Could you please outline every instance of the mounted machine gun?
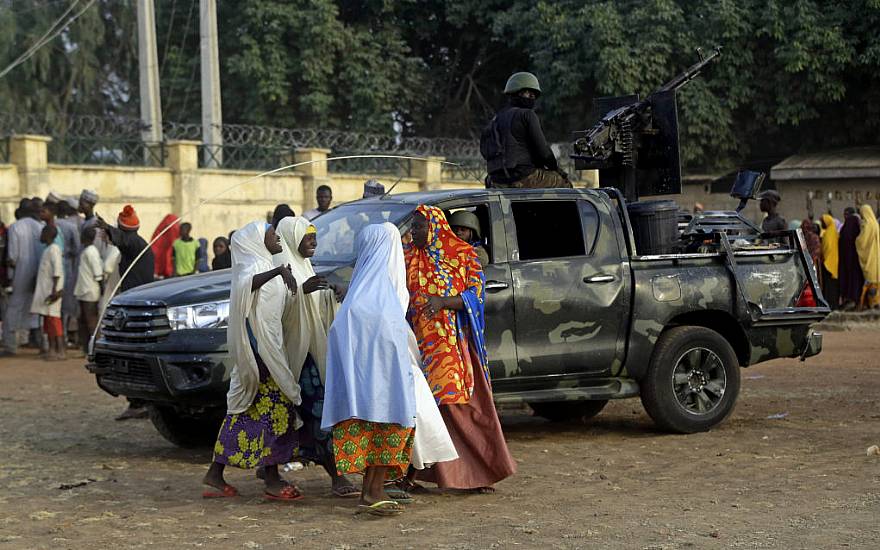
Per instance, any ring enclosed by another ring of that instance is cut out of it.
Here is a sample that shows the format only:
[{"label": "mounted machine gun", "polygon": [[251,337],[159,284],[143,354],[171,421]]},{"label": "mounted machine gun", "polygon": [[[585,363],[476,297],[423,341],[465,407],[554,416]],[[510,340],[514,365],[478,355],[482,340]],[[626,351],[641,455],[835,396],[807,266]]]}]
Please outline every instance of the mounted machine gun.
[{"label": "mounted machine gun", "polygon": [[639,196],[677,194],[681,193],[681,178],[676,99],[675,92],[700,74],[701,70],[721,54],[720,47],[716,47],[712,53],[703,58],[701,49],[696,50],[701,60],[662,86],[643,100],[636,95],[600,98],[594,101],[595,114],[603,115],[591,129],[575,133],[576,139],[573,145],[575,165],[577,170],[599,169],[600,186],[619,188],[629,202],[637,200]]}]

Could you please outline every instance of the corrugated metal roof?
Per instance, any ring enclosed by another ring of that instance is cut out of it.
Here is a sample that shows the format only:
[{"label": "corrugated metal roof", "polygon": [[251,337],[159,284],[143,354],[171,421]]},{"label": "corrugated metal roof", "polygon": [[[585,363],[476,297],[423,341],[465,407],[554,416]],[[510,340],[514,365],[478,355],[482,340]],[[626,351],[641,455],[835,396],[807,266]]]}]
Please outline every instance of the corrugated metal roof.
[{"label": "corrugated metal roof", "polygon": [[880,147],[860,147],[847,149],[807,154],[800,154],[789,157],[772,168],[772,178],[782,180],[809,179],[873,178],[880,178]]}]

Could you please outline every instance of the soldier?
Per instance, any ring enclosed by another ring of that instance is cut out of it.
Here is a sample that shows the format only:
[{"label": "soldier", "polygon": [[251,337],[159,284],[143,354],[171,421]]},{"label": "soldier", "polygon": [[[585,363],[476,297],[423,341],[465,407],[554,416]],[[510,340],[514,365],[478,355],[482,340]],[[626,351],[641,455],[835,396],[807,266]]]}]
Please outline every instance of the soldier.
[{"label": "soldier", "polygon": [[483,245],[480,233],[480,227],[479,220],[475,214],[467,211],[459,211],[452,214],[449,219],[449,223],[453,231],[460,239],[473,246],[481,266],[485,267],[489,262],[489,256]]},{"label": "soldier", "polygon": [[764,232],[783,231],[787,229],[787,224],[784,218],[778,214],[777,209],[778,204],[781,200],[779,193],[774,190],[766,190],[759,194],[760,201],[759,206],[761,211],[767,214],[762,223],[762,229]]},{"label": "soldier", "polygon": [[487,162],[486,188],[545,188],[572,187],[566,173],[559,168],[557,160],[547,142],[534,108],[536,100],[541,92],[538,80],[532,73],[520,72],[514,74],[508,79],[504,92],[508,97],[508,104],[497,112],[481,135],[481,154]]}]

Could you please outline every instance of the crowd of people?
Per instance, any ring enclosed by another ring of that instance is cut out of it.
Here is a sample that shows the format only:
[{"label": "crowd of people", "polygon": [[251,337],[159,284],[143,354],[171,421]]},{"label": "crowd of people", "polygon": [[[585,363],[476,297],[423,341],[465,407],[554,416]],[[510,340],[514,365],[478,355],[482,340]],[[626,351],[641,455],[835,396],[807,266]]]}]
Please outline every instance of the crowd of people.
[{"label": "crowd of people", "polygon": [[[304,497],[296,482],[283,480],[278,466],[295,460],[319,463],[328,474],[334,496],[359,499],[358,511],[382,516],[399,514],[414,492],[425,490],[420,481],[465,491],[492,492],[494,484],[516,472],[493,404],[483,332],[484,277],[476,249],[454,233],[441,209],[423,205],[418,207],[407,240],[392,223],[366,225],[356,237],[357,258],[350,284],[343,288],[315,274],[310,261],[321,235],[307,217],[276,210],[270,222],[254,222],[234,232],[231,239],[232,281],[228,342],[233,363],[226,415],[217,437],[212,464],[204,477],[205,497],[234,498],[240,493],[224,479],[225,467],[254,468],[265,483],[265,499],[297,501]],[[364,474],[359,488],[345,476]]]},{"label": "crowd of people", "polygon": [[45,198],[23,198],[15,212],[15,221],[8,226],[0,224],[0,252],[2,288],[0,302],[3,327],[3,355],[15,355],[22,344],[38,347],[46,360],[64,359],[69,346],[86,342],[97,322],[99,304],[109,298],[105,292],[106,283],[118,272],[119,252],[103,233],[98,234],[98,219],[93,212],[99,196],[92,190],[84,190],[78,197],[62,197],[52,192]]},{"label": "crowd of people", "polygon": [[844,210],[843,223],[829,213],[821,215],[819,223],[807,218],[800,223],[811,256],[818,272],[823,295],[833,309],[854,310],[880,309],[880,227],[873,208],[867,204],[862,204],[859,208],[849,207]]},{"label": "crowd of people", "polygon": [[776,210],[782,198],[777,191],[769,190],[761,194],[760,210],[767,214],[762,222],[762,230],[766,232],[800,228],[804,235],[806,245],[816,270],[823,295],[832,309],[855,310],[880,309],[880,226],[873,208],[868,204],[845,208],[842,222],[830,212],[821,215],[817,223],[811,216],[799,221],[786,222]]},{"label": "crowd of people", "polygon": [[[44,200],[39,197],[22,199],[15,213],[15,221],[8,226],[0,224],[0,276],[3,291],[0,302],[3,327],[3,356],[16,355],[20,346],[38,347],[47,361],[64,359],[69,349],[87,351],[87,344],[96,327],[101,309],[109,300],[122,274],[128,273],[119,286],[121,292],[164,277],[187,275],[207,270],[206,240],[192,238],[190,223],[177,224],[177,217],[169,214],[159,225],[154,236],[166,228],[170,228],[151,248],[139,234],[140,222],[134,207],[126,204],[112,225],[95,214],[99,196],[95,191],[86,189],[77,197],[64,197],[52,192]],[[228,241],[221,237],[215,244],[215,268],[230,267]]]}]

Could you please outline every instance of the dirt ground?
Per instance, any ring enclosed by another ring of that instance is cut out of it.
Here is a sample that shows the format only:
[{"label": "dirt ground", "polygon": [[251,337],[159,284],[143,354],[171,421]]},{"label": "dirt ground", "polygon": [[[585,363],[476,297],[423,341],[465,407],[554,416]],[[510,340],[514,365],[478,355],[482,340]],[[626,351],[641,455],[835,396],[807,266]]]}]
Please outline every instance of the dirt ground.
[{"label": "dirt ground", "polygon": [[880,548],[880,456],[867,457],[866,448],[880,442],[880,330],[827,333],[824,353],[801,364],[794,360],[775,361],[743,371],[742,393],[734,414],[713,432],[684,436],[657,433],[637,400],[612,402],[600,416],[585,424],[552,424],[520,411],[502,414],[503,425],[520,473],[498,485],[496,495],[433,494],[418,498],[401,517],[380,519],[353,517],[354,502],[331,497],[327,478],[315,467],[295,473],[307,499],[295,504],[263,502],[260,483],[249,472],[233,471],[228,477],[244,494],[236,500],[204,501],[199,483],[210,459],[210,452],[177,449],[161,438],[147,420],[113,421],[125,403],[100,391],[79,360],[47,364],[30,357],[0,360],[0,483],[0,548],[340,548],[651,548]]}]

